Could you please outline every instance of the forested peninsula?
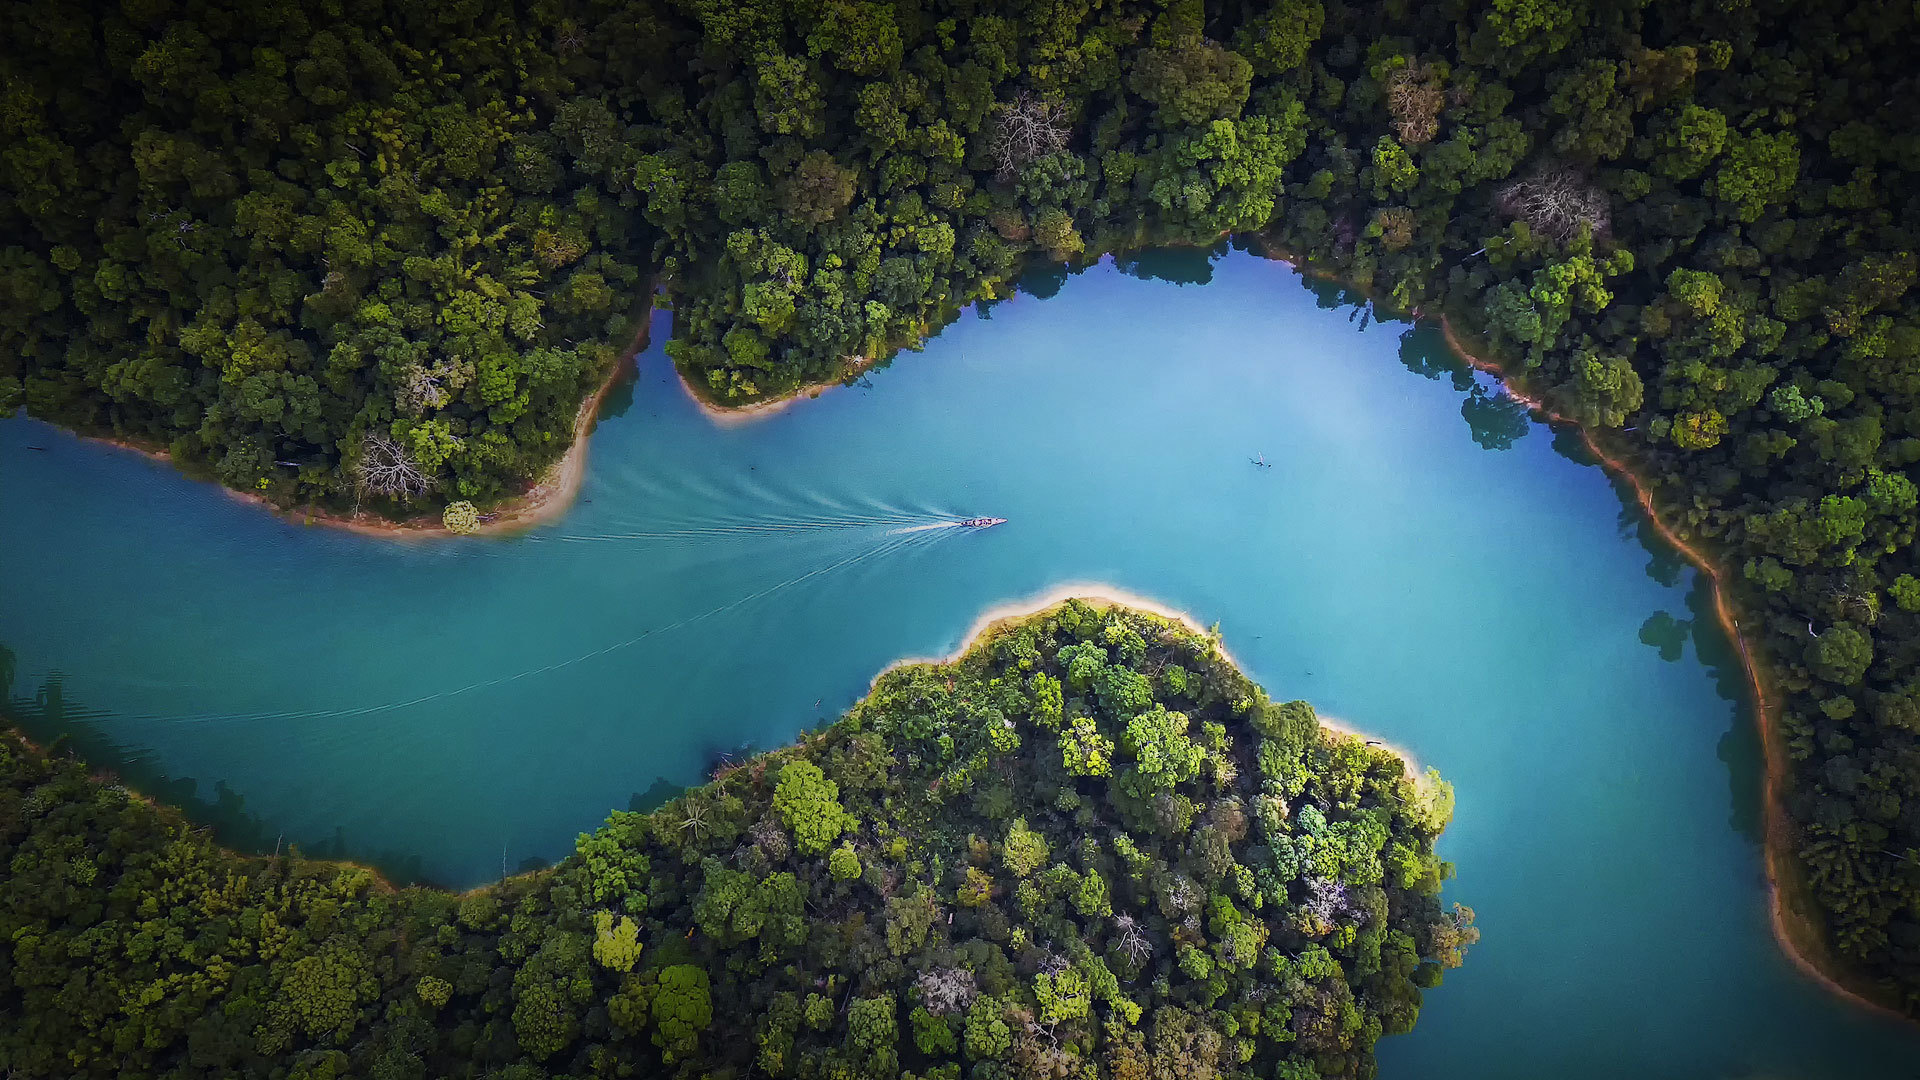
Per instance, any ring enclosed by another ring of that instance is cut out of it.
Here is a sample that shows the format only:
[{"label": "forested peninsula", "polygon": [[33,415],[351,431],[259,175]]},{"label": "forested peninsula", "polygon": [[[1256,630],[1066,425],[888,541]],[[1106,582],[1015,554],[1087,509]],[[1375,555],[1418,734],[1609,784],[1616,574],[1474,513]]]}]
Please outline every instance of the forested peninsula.
[{"label": "forested peninsula", "polygon": [[1306,702],[1274,703],[1232,665],[1213,638],[1155,614],[1075,600],[993,626],[952,662],[891,668],[846,716],[795,746],[734,764],[650,814],[617,812],[560,864],[460,895],[419,887],[397,891],[354,865],[224,851],[179,815],[0,732],[0,1045],[0,1068],[30,1076],[372,1078],[603,1076],[959,1080],[1084,1076],[1176,1079],[1373,1077],[1375,1040],[1413,1027],[1422,996],[1478,937],[1470,910],[1438,900],[1451,869],[1432,850],[1452,811],[1452,790],[1435,774],[1414,778],[1398,756],[1322,726]]},{"label": "forested peninsula", "polygon": [[1920,432],[1920,306],[1915,285],[1920,15],[1909,0],[1534,0],[969,3],[964,0],[556,0],[408,5],[333,0],[135,0],[110,4],[5,4],[0,108],[0,405],[170,450],[175,460],[283,504],[364,505],[394,513],[510,497],[561,454],[580,398],[606,374],[655,273],[677,313],[670,356],[698,391],[720,404],[764,400],[883,361],[973,303],[1005,295],[1021,268],[1162,241],[1248,233],[1403,310],[1443,311],[1495,361],[1637,470],[1669,525],[1720,560],[1775,695],[1792,897],[1813,906],[1804,948],[1866,995],[1920,1014],[1920,566],[1914,553]]}]

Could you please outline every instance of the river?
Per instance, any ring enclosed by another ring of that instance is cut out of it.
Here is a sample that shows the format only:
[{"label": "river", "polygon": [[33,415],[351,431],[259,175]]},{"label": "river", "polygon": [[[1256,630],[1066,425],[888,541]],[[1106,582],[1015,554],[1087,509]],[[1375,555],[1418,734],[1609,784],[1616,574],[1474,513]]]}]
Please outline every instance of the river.
[{"label": "river", "polygon": [[[1769,935],[1759,833],[1760,747],[1730,645],[1706,615],[1706,588],[1569,436],[1549,431],[1456,360],[1433,330],[1380,321],[1335,288],[1244,253],[1167,252],[1079,274],[1036,275],[1019,296],[968,316],[887,369],[750,424],[716,425],[683,392],[661,352],[668,316],[594,433],[582,501],[561,519],[520,538],[389,542],[281,520],[151,461],[18,418],[0,424],[0,642],[14,655],[11,693],[37,735],[67,732],[89,758],[216,825],[231,843],[372,860],[396,876],[463,887],[559,857],[611,808],[644,807],[742,747],[773,747],[839,713],[891,659],[949,652],[984,609],[1076,582],[1102,582],[1218,623],[1229,652],[1278,699],[1294,697],[1412,752],[1455,784],[1459,809],[1440,849],[1459,869],[1447,895],[1476,908],[1486,939],[1429,999],[1416,1033],[1381,1043],[1384,1077],[1913,1077],[1920,1034],[1845,1006],[1796,973]],[[978,514],[1011,519],[992,530],[924,527]]]}]

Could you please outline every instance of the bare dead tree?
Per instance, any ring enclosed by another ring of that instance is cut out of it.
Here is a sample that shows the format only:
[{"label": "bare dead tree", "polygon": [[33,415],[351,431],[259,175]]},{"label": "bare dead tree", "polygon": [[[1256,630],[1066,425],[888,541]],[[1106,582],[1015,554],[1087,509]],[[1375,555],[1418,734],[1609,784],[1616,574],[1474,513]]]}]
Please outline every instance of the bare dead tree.
[{"label": "bare dead tree", "polygon": [[973,972],[959,968],[934,968],[922,972],[914,982],[922,1004],[931,1014],[938,1016],[952,1016],[965,1012],[979,994]]},{"label": "bare dead tree", "polygon": [[1151,940],[1142,932],[1139,922],[1131,914],[1123,913],[1115,916],[1114,922],[1118,935],[1117,945],[1121,952],[1136,964],[1142,964],[1152,955],[1153,947]]},{"label": "bare dead tree", "polygon": [[385,497],[407,501],[424,494],[433,487],[433,479],[425,473],[407,450],[386,433],[375,431],[363,436],[353,470],[357,484],[362,491]]},{"label": "bare dead tree", "polygon": [[443,407],[450,397],[445,384],[447,372],[440,368],[415,365],[407,369],[400,391],[398,404],[408,413],[415,416]]},{"label": "bare dead tree", "polygon": [[1869,625],[1876,623],[1880,613],[1879,596],[1874,592],[1862,589],[1854,585],[1834,583],[1825,587],[1824,596],[1827,601],[1835,606],[1843,618],[1850,618]]},{"label": "bare dead tree", "polygon": [[1607,194],[1574,169],[1566,167],[1546,167],[1504,186],[1496,195],[1496,208],[1506,215],[1526,221],[1530,228],[1564,242],[1572,239],[1584,226],[1597,236],[1606,232],[1611,224],[1611,207]]},{"label": "bare dead tree", "polygon": [[1011,101],[996,106],[997,117],[989,148],[1000,180],[1009,180],[1026,164],[1065,148],[1071,132],[1064,105],[1060,102],[1040,97],[1027,90],[1020,90]]},{"label": "bare dead tree", "polygon": [[1446,103],[1446,96],[1433,79],[1429,67],[1409,64],[1396,70],[1388,78],[1386,88],[1387,107],[1394,118],[1395,131],[1400,141],[1408,145],[1424,144],[1434,138],[1438,131],[1438,117]]}]

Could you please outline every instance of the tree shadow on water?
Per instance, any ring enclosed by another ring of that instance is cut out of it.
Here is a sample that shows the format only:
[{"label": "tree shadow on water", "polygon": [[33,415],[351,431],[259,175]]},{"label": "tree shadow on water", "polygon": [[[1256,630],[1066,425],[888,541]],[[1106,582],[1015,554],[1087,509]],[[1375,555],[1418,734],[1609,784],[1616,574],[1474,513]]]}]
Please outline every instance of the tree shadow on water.
[{"label": "tree shadow on water", "polygon": [[1115,266],[1123,273],[1142,280],[1169,282],[1178,285],[1203,285],[1212,282],[1215,262],[1230,250],[1229,242],[1223,239],[1210,247],[1183,246],[1151,248],[1114,255]]},{"label": "tree shadow on water", "polygon": [[1300,280],[1302,285],[1314,296],[1316,306],[1322,310],[1351,309],[1355,316],[1370,305],[1370,299],[1365,292],[1350,288],[1339,282],[1331,279],[1303,275]]},{"label": "tree shadow on water", "polygon": [[1617,518],[1618,536],[1635,541],[1648,556],[1645,572],[1649,578],[1662,585],[1670,588],[1678,585],[1684,572],[1691,566],[1690,562],[1661,535],[1639,502],[1633,488],[1624,479],[1612,477],[1612,484],[1621,501],[1621,509]]},{"label": "tree shadow on water", "polygon": [[673,783],[663,776],[659,776],[644,792],[634,792],[630,797],[627,810],[636,813],[648,813],[658,808],[687,790],[683,785]]},{"label": "tree shadow on water", "polygon": [[1765,776],[1763,745],[1754,706],[1752,685],[1740,651],[1719,622],[1711,578],[1705,574],[1696,574],[1687,595],[1695,656],[1712,678],[1717,696],[1729,703],[1730,725],[1717,744],[1717,756],[1728,768],[1730,804],[1729,824],[1734,831],[1756,846],[1764,839],[1763,807]]},{"label": "tree shadow on water", "polygon": [[15,653],[0,644],[0,723],[13,725],[53,757],[70,756],[88,764],[96,779],[135,791],[162,805],[178,808],[192,823],[210,828],[216,843],[246,854],[294,853],[316,859],[349,859],[370,866],[397,885],[427,882],[421,853],[365,850],[348,839],[343,827],[337,826],[331,835],[315,838],[291,837],[248,809],[244,798],[223,779],[212,782],[210,793],[202,794],[202,781],[190,776],[172,776],[163,770],[154,751],[134,748],[111,737],[105,726],[116,718],[112,712],[85,705],[70,698],[63,673],[49,673],[31,696],[13,694],[17,674]]},{"label": "tree shadow on water", "polygon": [[1712,679],[1717,697],[1728,703],[1729,727],[1716,744],[1716,755],[1728,770],[1730,806],[1729,827],[1755,846],[1763,842],[1764,761],[1761,737],[1753,711],[1752,690],[1741,655],[1720,624],[1713,599],[1711,578],[1697,573],[1686,596],[1687,618],[1678,618],[1664,610],[1657,611],[1644,622],[1638,634],[1641,642],[1656,649],[1664,662],[1678,662],[1682,657],[1685,644],[1691,641],[1696,659]]},{"label": "tree shadow on water", "polygon": [[1643,623],[1638,635],[1640,642],[1656,649],[1662,660],[1670,663],[1678,661],[1682,658],[1684,647],[1692,632],[1693,624],[1691,620],[1676,619],[1664,609],[1656,612]]},{"label": "tree shadow on water", "polygon": [[625,365],[615,377],[600,405],[596,420],[601,421],[618,418],[626,414],[634,404],[638,377],[638,363]]},{"label": "tree shadow on water", "polygon": [[1473,441],[1484,449],[1507,450],[1529,433],[1531,421],[1527,406],[1498,389],[1491,391],[1475,383],[1461,406],[1461,413],[1469,428]]},{"label": "tree shadow on water", "polygon": [[1465,393],[1474,387],[1473,369],[1447,345],[1443,334],[1435,326],[1420,324],[1410,328],[1401,334],[1397,356],[1402,365],[1415,374],[1430,380],[1446,379],[1455,391]]},{"label": "tree shadow on water", "polygon": [[1034,259],[1026,265],[1016,282],[1017,291],[1040,299],[1049,299],[1058,294],[1075,269],[1068,263]]}]

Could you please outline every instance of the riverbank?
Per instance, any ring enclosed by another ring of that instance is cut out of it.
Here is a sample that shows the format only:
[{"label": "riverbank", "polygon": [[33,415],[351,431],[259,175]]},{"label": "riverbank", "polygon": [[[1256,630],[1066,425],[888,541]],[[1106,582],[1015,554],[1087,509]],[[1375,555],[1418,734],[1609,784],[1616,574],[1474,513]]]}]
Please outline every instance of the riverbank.
[{"label": "riverbank", "polygon": [[[225,495],[296,524],[338,529],[366,536],[399,540],[446,539],[457,535],[502,536],[526,531],[560,517],[572,506],[585,480],[589,438],[605,399],[620,382],[634,373],[637,355],[649,345],[651,320],[642,314],[637,335],[593,393],[584,398],[577,412],[568,449],[525,491],[483,511],[477,531],[458,535],[446,528],[438,511],[399,520],[364,511],[342,512],[316,507],[282,507],[257,494],[218,485]],[[83,439],[138,454],[151,460],[173,465],[169,451],[114,437],[79,435]]]},{"label": "riverbank", "polygon": [[694,383],[675,365],[675,375],[682,389],[699,410],[717,425],[730,427],[750,423],[777,414],[802,401],[812,400],[837,387],[844,387],[861,377],[878,362],[872,358],[854,358],[847,372],[839,378],[805,385],[781,396],[745,404],[731,405],[715,401]]},{"label": "riverbank", "polygon": [[[361,872],[367,875],[375,891],[385,894],[399,893],[400,889],[380,870],[370,864],[342,858],[310,858],[300,855],[295,847],[289,845],[283,854],[278,848],[274,853],[242,851],[222,843],[218,845],[220,850],[258,866],[266,866],[285,859]],[[163,821],[178,828],[208,834],[214,826],[195,824],[180,806],[160,800],[120,781],[117,775],[108,771],[92,771],[88,777],[96,786],[117,788],[130,800],[145,806]],[[6,710],[7,702],[0,698],[0,749],[10,742],[17,752],[50,761],[55,758],[57,749],[64,736],[45,746],[29,736]],[[75,754],[72,759],[85,764],[87,760]]]},{"label": "riverbank", "polygon": [[1443,314],[1437,320],[1447,346],[1474,369],[1496,377],[1509,395],[1547,423],[1572,428],[1606,473],[1626,483],[1658,536],[1709,579],[1716,621],[1738,652],[1746,676],[1762,738],[1764,762],[1763,860],[1769,883],[1770,925],[1783,952],[1798,971],[1830,992],[1872,1012],[1913,1024],[1915,1020],[1876,996],[1874,988],[1860,984],[1831,954],[1803,873],[1790,850],[1792,827],[1784,805],[1790,762],[1778,721],[1778,703],[1769,691],[1752,646],[1741,629],[1722,567],[1699,546],[1682,537],[1658,512],[1650,487],[1628,463],[1603,448],[1590,430],[1513,385],[1499,365],[1471,350],[1451,319]]},{"label": "riverbank", "polygon": [[[1022,621],[1048,614],[1075,599],[1097,611],[1120,607],[1150,614],[1177,623],[1195,634],[1212,640],[1218,659],[1244,673],[1248,671],[1222,645],[1214,629],[1203,625],[1189,613],[1151,599],[1100,582],[1071,582],[1057,585],[1026,599],[1000,602],[988,607],[974,621],[953,651],[943,657],[905,657],[889,663],[874,676],[872,686],[888,673],[904,666],[953,664],[996,635]],[[1315,711],[1320,727],[1361,741],[1399,757],[1416,786],[1425,787],[1426,770],[1409,750],[1374,737],[1340,719],[1330,717]]]}]

